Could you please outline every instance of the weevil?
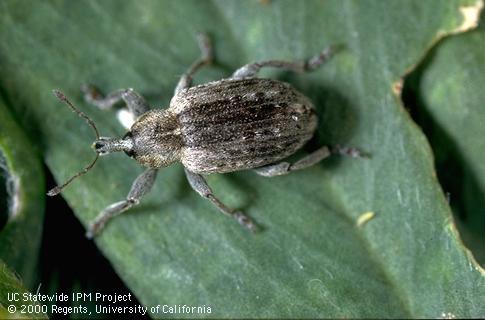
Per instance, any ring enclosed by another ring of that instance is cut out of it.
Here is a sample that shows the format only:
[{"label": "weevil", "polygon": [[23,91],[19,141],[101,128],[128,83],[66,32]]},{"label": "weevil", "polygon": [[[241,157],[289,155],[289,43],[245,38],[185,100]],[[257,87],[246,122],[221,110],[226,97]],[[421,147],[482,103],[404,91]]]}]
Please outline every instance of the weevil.
[{"label": "weevil", "polygon": [[282,161],[306,144],[317,128],[317,116],[311,100],[288,84],[280,81],[256,77],[261,68],[271,67],[298,72],[314,71],[332,55],[332,47],[327,48],[310,59],[303,61],[268,60],[247,64],[238,69],[228,78],[191,87],[193,75],[202,67],[212,63],[213,53],[210,39],[204,34],[199,34],[198,39],[201,55],[180,78],[168,109],[158,109],[152,110],[144,98],[132,89],[121,89],[105,96],[94,86],[88,85],[83,88],[85,100],[102,109],[108,109],[120,102],[124,102],[135,121],[123,137],[119,138],[100,137],[92,120],[79,110],[61,93],[56,90],[56,95],[87,121],[95,129],[97,138],[92,145],[97,155],[93,162],[62,185],[49,191],[49,195],[57,194],[74,179],[90,170],[100,155],[116,152],[123,152],[146,168],[134,181],[126,198],[107,207],[100,213],[87,230],[87,237],[91,238],[98,234],[112,217],[137,205],[153,186],[158,170],[176,162],[181,162],[190,185],[198,194],[212,202],[222,213],[237,220],[241,225],[252,231],[256,230],[256,223],[243,212],[229,208],[215,196],[203,175],[253,169],[257,174],[268,177],[282,175],[314,165],[335,152],[356,157],[360,155],[357,149],[337,147],[333,149],[323,146],[293,163]]}]

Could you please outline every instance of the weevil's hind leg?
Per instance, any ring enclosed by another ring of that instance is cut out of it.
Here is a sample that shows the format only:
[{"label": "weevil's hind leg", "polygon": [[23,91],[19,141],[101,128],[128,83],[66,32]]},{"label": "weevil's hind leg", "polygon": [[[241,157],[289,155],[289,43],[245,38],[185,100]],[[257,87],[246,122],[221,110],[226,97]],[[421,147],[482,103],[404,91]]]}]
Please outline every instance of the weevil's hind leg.
[{"label": "weevil's hind leg", "polygon": [[270,177],[287,174],[293,171],[300,170],[312,166],[326,158],[332,154],[337,154],[344,155],[356,158],[365,156],[358,149],[346,147],[342,147],[337,145],[337,146],[331,148],[331,151],[326,145],[309,154],[305,156],[293,164],[286,162],[282,162],[274,164],[267,165],[259,168],[253,169],[256,173],[263,176]]},{"label": "weevil's hind leg", "polygon": [[149,105],[143,97],[132,89],[119,89],[105,96],[100,91],[97,87],[88,84],[81,87],[82,92],[83,91],[85,100],[103,110],[109,109],[119,102],[124,101],[128,109],[130,119],[123,121],[121,118],[120,121],[125,128],[129,128],[134,121],[140,116],[150,110]]},{"label": "weevil's hind leg", "polygon": [[197,35],[197,40],[201,53],[201,57],[192,64],[186,72],[187,73],[183,74],[177,85],[175,90],[175,94],[182,90],[191,86],[193,75],[202,67],[211,64],[213,60],[213,50],[211,42],[209,37],[205,33],[201,33]]},{"label": "weevil's hind leg", "polygon": [[239,79],[246,78],[255,77],[260,70],[264,67],[272,67],[297,72],[306,72],[315,70],[325,62],[333,55],[334,51],[334,47],[328,47],[318,54],[311,58],[307,60],[303,61],[295,61],[273,60],[264,61],[247,64],[236,70],[231,77],[233,79]]},{"label": "weevil's hind leg", "polygon": [[224,215],[231,217],[237,220],[241,225],[245,227],[251,231],[255,231],[257,228],[256,224],[246,215],[242,212],[229,208],[218,199],[214,195],[211,188],[210,188],[202,175],[192,172],[187,169],[185,169],[186,176],[192,188],[203,197],[210,200]]},{"label": "weevil's hind leg", "polygon": [[328,147],[324,146],[313,152],[307,155],[293,164],[291,164],[288,162],[281,162],[274,164],[267,165],[253,170],[258,174],[264,176],[269,177],[287,174],[292,171],[300,170],[311,166],[319,162],[328,157],[331,153]]},{"label": "weevil's hind leg", "polygon": [[91,225],[86,233],[86,237],[90,239],[97,235],[104,227],[107,222],[112,218],[138,204],[142,197],[150,191],[154,183],[158,170],[156,169],[147,169],[136,178],[125,200],[114,203],[107,207],[99,214]]}]

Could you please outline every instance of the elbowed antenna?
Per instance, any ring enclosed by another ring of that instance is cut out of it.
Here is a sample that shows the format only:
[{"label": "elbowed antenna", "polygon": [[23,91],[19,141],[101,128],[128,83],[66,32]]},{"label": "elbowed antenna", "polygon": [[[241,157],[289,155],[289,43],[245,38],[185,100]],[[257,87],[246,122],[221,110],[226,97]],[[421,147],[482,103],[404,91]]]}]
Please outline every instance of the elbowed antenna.
[{"label": "elbowed antenna", "polygon": [[[96,140],[100,140],[100,136],[97,128],[93,121],[84,113],[72,104],[63,93],[58,90],[53,90],[54,95],[60,100],[64,102],[76,113],[81,117],[85,119],[88,124],[92,127],[95,132],[96,136]],[[77,173],[71,177],[64,183],[53,188],[47,192],[47,196],[54,196],[58,194],[68,185],[75,179],[84,174],[88,172],[95,164],[99,157],[98,152],[95,159],[87,166]]]}]

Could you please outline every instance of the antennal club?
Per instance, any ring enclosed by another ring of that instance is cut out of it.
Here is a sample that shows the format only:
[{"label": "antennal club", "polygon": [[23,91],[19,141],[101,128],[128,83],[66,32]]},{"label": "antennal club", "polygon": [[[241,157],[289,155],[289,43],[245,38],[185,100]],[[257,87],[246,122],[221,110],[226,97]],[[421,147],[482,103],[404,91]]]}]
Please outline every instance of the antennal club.
[{"label": "antennal club", "polygon": [[[64,102],[79,116],[85,119],[88,124],[92,127],[95,132],[97,141],[100,137],[99,132],[93,121],[84,113],[76,107],[67,98],[63,93],[58,90],[53,90],[54,95],[60,100]],[[53,188],[47,192],[47,196],[54,196],[58,194],[68,185],[74,180],[79,177],[87,173],[95,164],[99,157],[99,154],[97,154],[94,160],[87,166],[77,173],[71,177],[64,183]]]}]

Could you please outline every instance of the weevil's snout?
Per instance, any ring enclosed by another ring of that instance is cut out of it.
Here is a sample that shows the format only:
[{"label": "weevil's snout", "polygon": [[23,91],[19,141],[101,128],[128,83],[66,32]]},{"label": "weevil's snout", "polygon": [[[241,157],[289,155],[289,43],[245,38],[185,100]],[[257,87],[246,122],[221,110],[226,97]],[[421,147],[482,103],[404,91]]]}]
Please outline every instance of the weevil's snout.
[{"label": "weevil's snout", "polygon": [[127,152],[131,151],[133,147],[132,139],[122,139],[103,137],[101,137],[93,142],[92,147],[99,155],[105,155],[114,152],[118,152],[122,151]]}]

